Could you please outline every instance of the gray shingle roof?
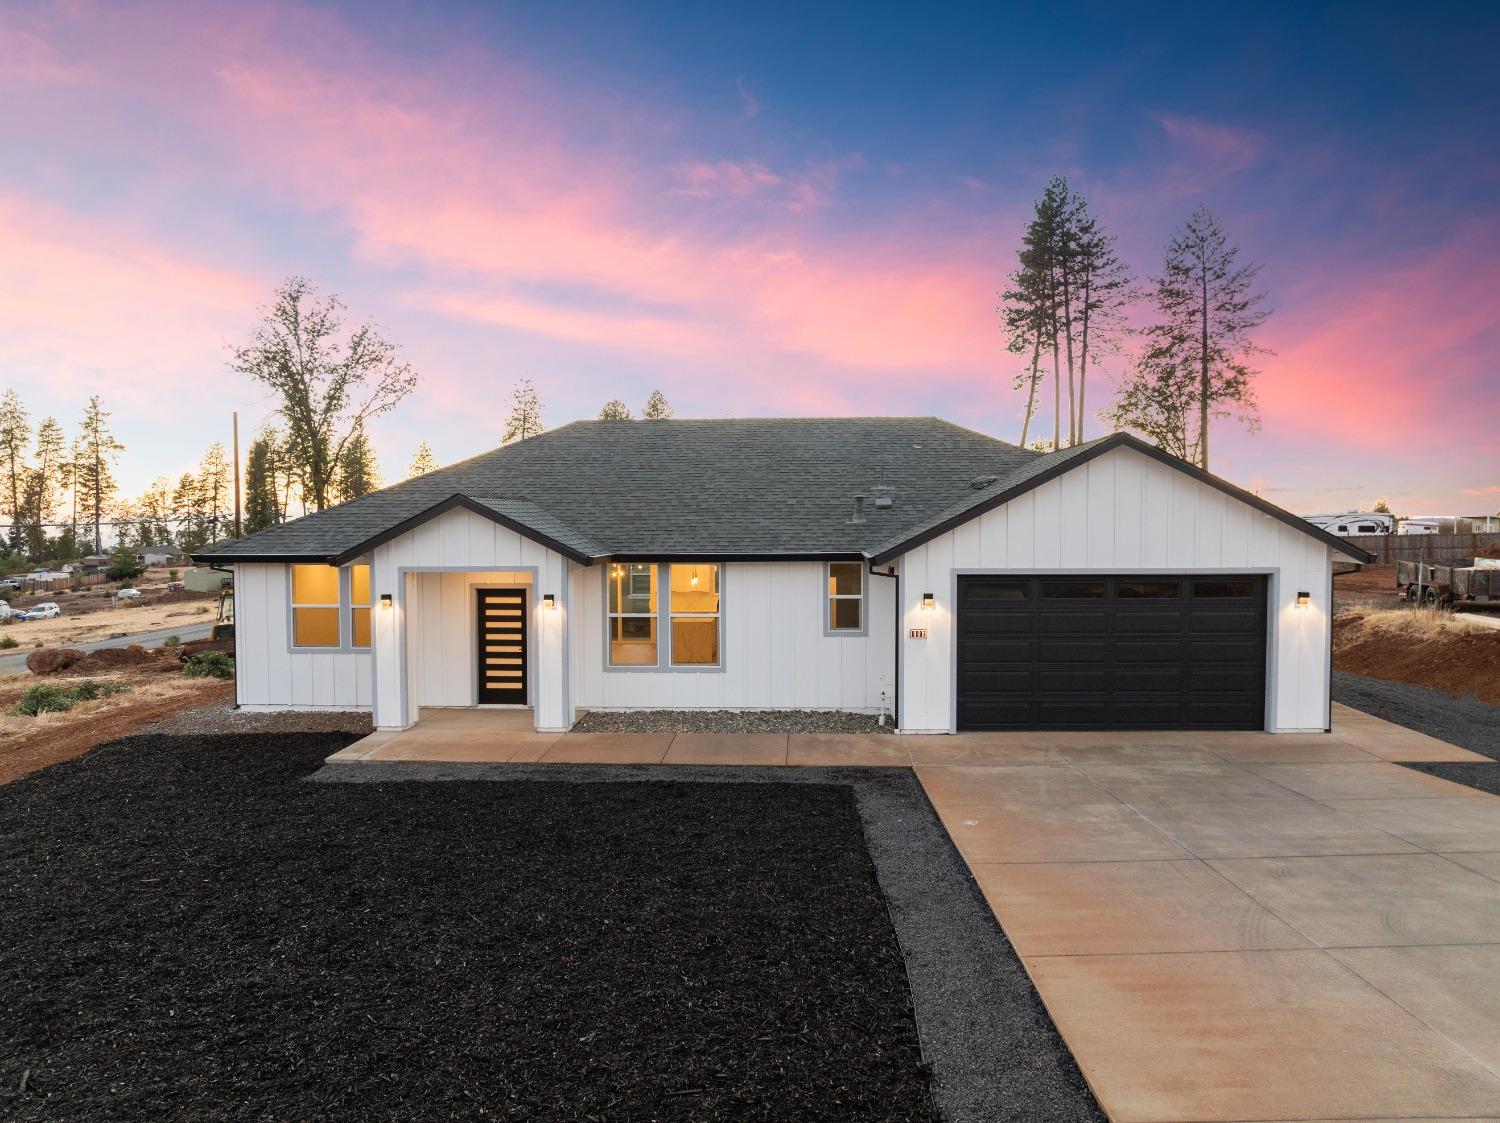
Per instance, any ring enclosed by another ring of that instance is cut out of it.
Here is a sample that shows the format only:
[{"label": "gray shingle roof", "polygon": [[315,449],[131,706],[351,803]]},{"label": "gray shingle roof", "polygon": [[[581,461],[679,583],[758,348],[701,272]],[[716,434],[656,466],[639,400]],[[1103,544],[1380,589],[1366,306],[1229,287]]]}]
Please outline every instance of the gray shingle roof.
[{"label": "gray shingle roof", "polygon": [[[312,515],[204,550],[197,557],[222,564],[240,559],[307,559],[337,556],[459,494],[590,556],[741,556],[856,555],[908,532],[971,494],[970,481],[985,474],[1006,478],[1035,462],[1039,455],[936,418],[797,418],[781,419],[576,422]],[[853,521],[856,495],[865,495],[864,522]],[[873,497],[890,496],[890,509],[875,508]]]}]

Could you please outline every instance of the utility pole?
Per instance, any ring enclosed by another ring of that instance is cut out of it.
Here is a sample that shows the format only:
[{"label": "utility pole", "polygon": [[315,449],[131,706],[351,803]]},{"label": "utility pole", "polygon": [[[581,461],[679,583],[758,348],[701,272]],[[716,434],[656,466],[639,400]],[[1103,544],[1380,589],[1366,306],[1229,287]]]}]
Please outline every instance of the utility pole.
[{"label": "utility pole", "polygon": [[238,412],[234,410],[232,414],[233,474],[234,502],[234,537],[238,540],[242,535],[241,508],[240,457],[238,430]]}]

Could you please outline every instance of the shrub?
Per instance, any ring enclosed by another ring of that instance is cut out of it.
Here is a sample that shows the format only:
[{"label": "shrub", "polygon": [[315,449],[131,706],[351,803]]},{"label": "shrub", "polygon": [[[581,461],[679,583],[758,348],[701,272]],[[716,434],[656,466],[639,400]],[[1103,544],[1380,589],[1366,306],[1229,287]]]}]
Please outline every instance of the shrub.
[{"label": "shrub", "polygon": [[[13,649],[19,647],[19,641],[13,636],[6,636],[0,639],[0,649]],[[7,619],[6,623],[10,623]]]},{"label": "shrub", "polygon": [[126,683],[86,680],[73,686],[66,687],[50,684],[40,684],[30,687],[10,711],[13,715],[34,716],[44,712],[66,712],[79,703],[130,691],[132,687]]},{"label": "shrub", "polygon": [[175,581],[179,579],[179,570],[175,568],[168,569],[169,580]]},{"label": "shrub", "polygon": [[181,645],[182,641],[179,635],[170,635],[164,640],[162,646],[166,648],[175,648]]},{"label": "shrub", "polygon": [[212,677],[222,679],[234,678],[235,666],[233,658],[225,652],[210,651],[193,654],[185,661],[183,672],[186,677]]}]

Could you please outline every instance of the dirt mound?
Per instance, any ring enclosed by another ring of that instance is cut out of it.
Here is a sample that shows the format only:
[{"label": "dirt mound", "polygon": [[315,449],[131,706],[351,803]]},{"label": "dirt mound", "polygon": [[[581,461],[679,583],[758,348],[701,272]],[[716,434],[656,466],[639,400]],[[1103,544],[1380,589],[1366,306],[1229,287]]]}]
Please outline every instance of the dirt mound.
[{"label": "dirt mound", "polygon": [[1389,681],[1404,682],[1435,689],[1456,697],[1474,696],[1490,705],[1500,705],[1500,630],[1476,627],[1449,613],[1400,609],[1371,612],[1356,610],[1338,613],[1334,622],[1333,663],[1338,670]]},{"label": "dirt mound", "polygon": [[49,648],[35,651],[27,656],[26,662],[27,670],[36,675],[46,675],[55,674],[68,669],[85,657],[85,651],[69,648]]},{"label": "dirt mound", "polygon": [[1477,556],[1487,558],[1500,558],[1500,544],[1496,544],[1488,547],[1479,552]]},{"label": "dirt mound", "polygon": [[177,661],[134,644],[124,647],[99,649],[86,654],[68,669],[70,673],[90,673],[159,662],[169,663],[175,667]]}]

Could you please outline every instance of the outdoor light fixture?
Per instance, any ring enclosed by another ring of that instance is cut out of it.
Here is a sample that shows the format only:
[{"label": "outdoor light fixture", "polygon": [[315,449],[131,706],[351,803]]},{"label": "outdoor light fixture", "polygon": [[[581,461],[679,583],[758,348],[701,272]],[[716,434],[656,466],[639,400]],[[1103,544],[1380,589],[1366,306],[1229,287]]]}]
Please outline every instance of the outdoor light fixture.
[{"label": "outdoor light fixture", "polygon": [[1299,607],[1304,607],[1310,604],[1311,593],[1307,591],[1298,591],[1296,598],[1296,605]]},{"label": "outdoor light fixture", "polygon": [[545,608],[552,609],[556,607],[555,595],[551,593],[543,594],[543,604]]},{"label": "outdoor light fixture", "polygon": [[922,608],[930,609],[935,606],[935,598],[933,593],[925,591],[922,595]]},{"label": "outdoor light fixture", "polygon": [[393,599],[392,594],[386,593],[380,595],[380,607],[383,609],[390,609],[393,604]]}]

